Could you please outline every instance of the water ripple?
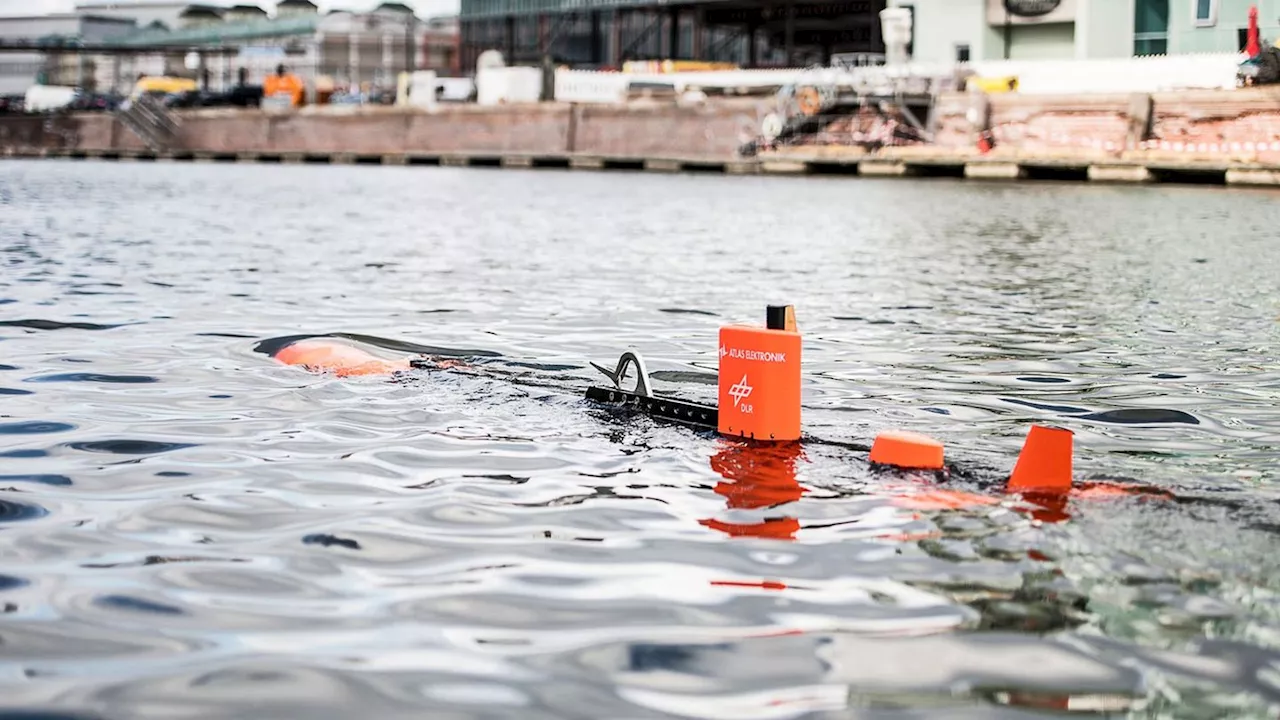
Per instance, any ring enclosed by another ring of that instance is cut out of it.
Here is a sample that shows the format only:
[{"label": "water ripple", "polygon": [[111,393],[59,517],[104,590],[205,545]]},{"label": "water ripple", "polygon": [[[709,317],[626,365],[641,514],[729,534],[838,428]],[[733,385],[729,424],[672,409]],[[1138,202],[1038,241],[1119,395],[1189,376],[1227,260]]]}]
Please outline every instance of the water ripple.
[{"label": "water ripple", "polygon": [[183,614],[182,610],[173,606],[142,599],[119,595],[109,595],[98,598],[97,604],[104,607],[123,610],[168,615],[179,615]]},{"label": "water ripple", "polygon": [[6,575],[0,575],[0,591],[6,591],[26,586],[29,582],[23,579]]},{"label": "water ripple", "polygon": [[9,482],[29,482],[52,486],[68,486],[72,484],[71,479],[65,475],[47,474],[28,474],[26,475],[0,475],[0,483]]},{"label": "water ripple", "polygon": [[65,423],[54,422],[28,421],[30,422],[0,423],[0,435],[20,435],[56,433],[74,430],[76,426]]},{"label": "water ripple", "polygon": [[48,511],[39,506],[8,500],[0,499],[0,523],[4,523],[28,520],[46,516]]},{"label": "water ripple", "polygon": [[149,455],[170,452],[195,446],[190,444],[161,442],[145,440],[125,439],[114,439],[97,441],[80,441],[65,444],[70,448],[87,452],[132,455]]},{"label": "water ripple", "polygon": [[39,376],[28,378],[25,382],[46,383],[69,382],[82,382],[120,384],[146,384],[159,382],[158,378],[146,376],[126,375],[111,375],[92,373],[60,373],[51,375]]},{"label": "water ripple", "polygon": [[[69,329],[92,330],[108,330],[118,328],[122,325],[110,325],[82,322],[63,322],[40,319],[25,319],[21,320],[0,321],[0,327],[17,327],[38,330],[54,330]],[[80,294],[89,294],[81,292]]]}]

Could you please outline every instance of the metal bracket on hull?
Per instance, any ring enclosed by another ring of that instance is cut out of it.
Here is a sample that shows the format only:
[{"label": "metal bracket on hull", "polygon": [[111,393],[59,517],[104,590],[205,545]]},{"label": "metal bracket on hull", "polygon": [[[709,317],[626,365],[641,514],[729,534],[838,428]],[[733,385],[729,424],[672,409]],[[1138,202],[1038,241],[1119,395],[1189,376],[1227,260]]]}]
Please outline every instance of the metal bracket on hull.
[{"label": "metal bracket on hull", "polygon": [[617,389],[623,389],[621,383],[624,377],[628,365],[635,365],[638,376],[635,388],[633,392],[638,395],[651,396],[651,388],[647,369],[641,357],[631,351],[621,354],[615,370],[611,371],[593,362],[589,363],[611,380]]},{"label": "metal bracket on hull", "polygon": [[[716,429],[718,425],[718,408],[673,398],[653,396],[647,369],[643,360],[639,355],[629,351],[621,355],[614,370],[610,370],[595,363],[589,363],[611,380],[614,388],[589,387],[585,397],[592,401],[640,412],[656,417],[706,429]],[[634,390],[623,389],[622,382],[628,367],[634,365],[638,376]]]},{"label": "metal bracket on hull", "polygon": [[586,398],[591,401],[636,411],[652,416],[681,423],[703,429],[714,430],[718,429],[718,408],[671,398],[642,395],[624,390],[597,387],[593,386],[587,389]]}]

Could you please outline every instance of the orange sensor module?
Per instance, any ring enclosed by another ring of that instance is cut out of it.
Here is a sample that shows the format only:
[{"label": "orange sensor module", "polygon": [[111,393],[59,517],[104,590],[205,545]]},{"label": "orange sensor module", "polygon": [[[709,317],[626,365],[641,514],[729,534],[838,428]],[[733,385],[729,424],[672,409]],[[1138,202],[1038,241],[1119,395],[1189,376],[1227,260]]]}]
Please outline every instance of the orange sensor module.
[{"label": "orange sensor module", "polygon": [[765,327],[734,325],[722,327],[719,334],[718,431],[726,436],[775,441],[793,441],[801,438],[801,337],[796,328],[794,309],[790,306],[768,306]]}]

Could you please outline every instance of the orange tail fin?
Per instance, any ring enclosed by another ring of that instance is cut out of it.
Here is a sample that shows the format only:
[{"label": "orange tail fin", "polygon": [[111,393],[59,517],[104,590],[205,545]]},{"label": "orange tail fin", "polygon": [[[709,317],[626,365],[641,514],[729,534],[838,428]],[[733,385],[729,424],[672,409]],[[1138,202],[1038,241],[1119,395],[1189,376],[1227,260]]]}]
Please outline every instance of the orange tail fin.
[{"label": "orange tail fin", "polygon": [[874,464],[888,465],[905,469],[917,469],[940,470],[944,468],[944,447],[942,443],[930,437],[916,433],[904,431],[888,431],[880,433],[875,439],[868,460]]},{"label": "orange tail fin", "polygon": [[1010,492],[1069,493],[1072,485],[1073,432],[1067,429],[1038,426],[1031,427],[1006,488]]},{"label": "orange tail fin", "polygon": [[353,346],[338,342],[320,339],[300,341],[284,347],[275,354],[274,358],[288,365],[298,365],[315,372],[331,372],[340,377],[367,375],[389,374],[401,370],[406,370],[410,368],[408,360],[388,360],[380,358]]}]

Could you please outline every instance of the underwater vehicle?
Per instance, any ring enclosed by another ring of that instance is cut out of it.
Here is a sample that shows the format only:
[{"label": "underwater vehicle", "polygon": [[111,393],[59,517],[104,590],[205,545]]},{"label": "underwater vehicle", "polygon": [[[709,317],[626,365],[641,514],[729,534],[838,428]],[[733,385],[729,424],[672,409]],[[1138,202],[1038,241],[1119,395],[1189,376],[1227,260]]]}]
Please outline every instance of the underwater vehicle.
[{"label": "underwater vehicle", "polygon": [[[869,446],[843,440],[820,438],[803,433],[801,413],[801,339],[792,305],[767,306],[765,325],[730,324],[719,329],[717,403],[712,405],[654,393],[644,359],[634,352],[623,352],[613,369],[590,363],[611,381],[609,386],[588,386],[583,397],[592,403],[626,412],[639,413],[729,438],[748,446],[781,449],[819,443],[867,453],[866,460],[873,469],[912,473],[943,482],[952,476],[970,474],[947,463],[942,442],[917,432],[894,430],[880,432]],[[1004,492],[1028,499],[1044,507],[1061,509],[1068,497],[1092,498],[1125,495],[1172,497],[1168,492],[1134,483],[1110,482],[1075,482],[1073,475],[1073,431],[1062,427],[1033,423],[1012,469],[1004,477]],[[326,337],[285,338],[264,350],[281,363],[341,377],[400,374],[416,370],[472,370],[474,366],[460,358],[422,354],[414,358],[386,359],[344,342]],[[938,490],[902,498],[902,505],[916,509],[955,509],[1000,503],[997,497],[952,490]],[[634,368],[637,377],[633,388],[622,387],[628,371]]]}]

